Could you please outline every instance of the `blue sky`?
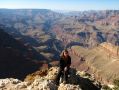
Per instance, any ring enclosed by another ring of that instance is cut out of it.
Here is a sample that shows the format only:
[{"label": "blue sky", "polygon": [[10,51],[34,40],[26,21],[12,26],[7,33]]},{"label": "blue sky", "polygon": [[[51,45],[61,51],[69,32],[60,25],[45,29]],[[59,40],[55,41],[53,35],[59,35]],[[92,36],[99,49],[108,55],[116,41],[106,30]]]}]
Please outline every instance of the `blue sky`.
[{"label": "blue sky", "polygon": [[119,0],[0,0],[0,8],[8,8],[12,9],[17,8],[17,9],[21,8],[30,9],[28,8],[33,9],[31,8],[35,9],[33,8],[41,9],[45,9],[60,10],[76,10],[74,11],[83,10],[100,10],[115,9],[119,9]]}]

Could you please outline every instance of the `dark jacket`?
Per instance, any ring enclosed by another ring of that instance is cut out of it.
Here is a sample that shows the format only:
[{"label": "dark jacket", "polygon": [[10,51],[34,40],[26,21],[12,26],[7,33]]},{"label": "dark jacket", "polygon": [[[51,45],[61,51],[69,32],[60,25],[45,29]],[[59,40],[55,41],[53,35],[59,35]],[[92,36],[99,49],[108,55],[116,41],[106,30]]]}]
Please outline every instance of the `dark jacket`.
[{"label": "dark jacket", "polygon": [[61,57],[60,60],[60,68],[62,68],[69,67],[71,64],[71,57],[69,55],[67,58]]}]

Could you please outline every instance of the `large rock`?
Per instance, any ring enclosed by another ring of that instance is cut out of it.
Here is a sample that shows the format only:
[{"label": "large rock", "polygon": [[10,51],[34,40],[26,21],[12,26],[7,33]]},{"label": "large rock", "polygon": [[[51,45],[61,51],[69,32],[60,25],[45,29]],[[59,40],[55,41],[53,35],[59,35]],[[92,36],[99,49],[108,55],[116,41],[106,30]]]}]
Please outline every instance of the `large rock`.
[{"label": "large rock", "polygon": [[76,69],[71,68],[70,71],[70,77],[68,79],[68,83],[66,84],[62,83],[61,82],[59,86],[56,85],[54,81],[57,75],[59,68],[57,67],[53,67],[49,69],[47,73],[48,73],[47,75],[42,77],[40,75],[39,78],[37,74],[36,77],[38,77],[34,79],[33,77],[33,82],[29,81],[31,82],[27,81],[23,81],[23,82],[17,79],[9,78],[4,79],[0,79],[0,90],[99,90],[99,88],[94,84],[92,83],[95,81],[91,81],[89,77],[84,77],[86,78],[80,77],[80,75],[79,70],[77,73]]},{"label": "large rock", "polygon": [[58,90],[83,90],[78,86],[80,85],[76,85],[66,84],[61,83],[59,87],[58,86]]},{"label": "large rock", "polygon": [[38,79],[34,81],[28,88],[31,90],[56,90],[57,88],[57,86],[52,82],[54,81],[48,80]]}]

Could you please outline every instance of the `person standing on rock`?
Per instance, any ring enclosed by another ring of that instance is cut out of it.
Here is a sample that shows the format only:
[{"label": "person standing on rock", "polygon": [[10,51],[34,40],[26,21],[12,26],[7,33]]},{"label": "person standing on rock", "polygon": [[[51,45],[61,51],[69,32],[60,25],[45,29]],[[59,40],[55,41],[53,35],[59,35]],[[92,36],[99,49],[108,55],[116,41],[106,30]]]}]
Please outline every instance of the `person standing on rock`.
[{"label": "person standing on rock", "polygon": [[59,85],[59,81],[61,76],[63,77],[64,83],[67,83],[67,80],[68,76],[71,63],[71,57],[69,55],[68,51],[66,49],[64,50],[63,51],[61,54],[59,66],[59,70],[58,74],[56,78],[56,84]]}]

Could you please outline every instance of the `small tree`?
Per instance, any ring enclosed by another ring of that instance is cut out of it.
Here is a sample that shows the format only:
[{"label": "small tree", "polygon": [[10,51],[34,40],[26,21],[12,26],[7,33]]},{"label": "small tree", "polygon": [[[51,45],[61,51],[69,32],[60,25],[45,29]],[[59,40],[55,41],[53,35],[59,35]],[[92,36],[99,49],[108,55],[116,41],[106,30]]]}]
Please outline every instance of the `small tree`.
[{"label": "small tree", "polygon": [[105,85],[101,88],[104,90],[113,90],[111,88],[106,85]]},{"label": "small tree", "polygon": [[119,90],[119,79],[115,79],[114,82],[114,86],[115,84],[114,90]]}]

